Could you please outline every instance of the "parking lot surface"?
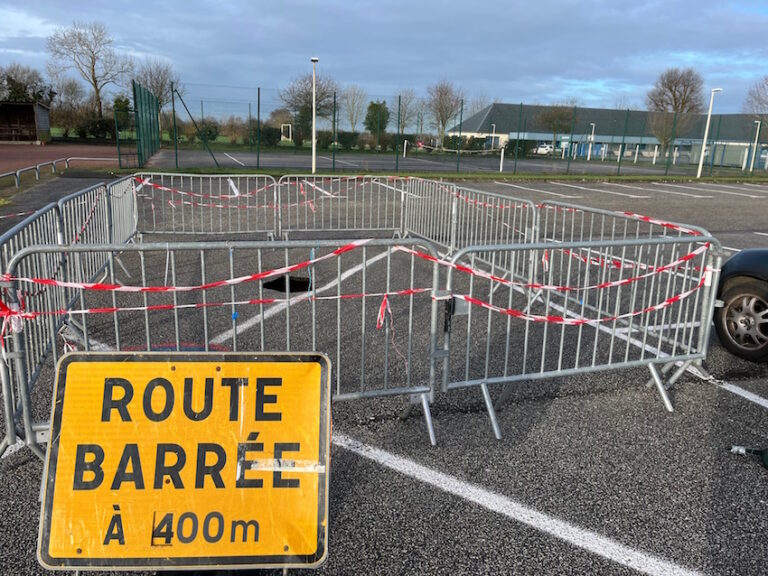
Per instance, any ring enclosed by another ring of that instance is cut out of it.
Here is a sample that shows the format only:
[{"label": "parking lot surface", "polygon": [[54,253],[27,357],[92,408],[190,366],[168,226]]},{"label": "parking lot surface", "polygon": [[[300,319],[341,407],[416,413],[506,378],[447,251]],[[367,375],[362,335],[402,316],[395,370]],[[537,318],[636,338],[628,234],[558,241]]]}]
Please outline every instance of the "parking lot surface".
[{"label": "parking lot surface", "polygon": [[[471,389],[436,395],[432,409],[438,444],[431,447],[419,408],[402,418],[407,402],[402,397],[334,403],[328,562],[317,572],[324,574],[648,574],[757,575],[765,573],[768,555],[763,539],[768,529],[768,472],[756,458],[730,454],[732,444],[768,447],[768,366],[745,362],[726,353],[713,333],[705,366],[713,378],[703,378],[689,370],[670,390],[675,412],[667,413],[654,390],[645,387],[649,372],[642,368],[516,383],[498,413],[503,440],[494,438],[479,390]],[[462,185],[537,202],[553,200],[702,226],[720,241],[727,255],[749,247],[768,247],[768,186],[745,184],[481,182]],[[35,557],[42,463],[23,448],[7,454],[0,462],[0,572],[7,574],[44,574]],[[237,328],[238,350],[279,347],[286,333],[259,334],[259,322],[242,321]],[[52,373],[45,373],[34,398],[36,412],[42,417],[49,413]],[[231,346],[233,328],[222,321],[210,324],[208,341]],[[152,334],[156,341],[173,340],[173,327],[159,319]],[[141,346],[144,335],[126,324],[124,347]],[[189,283],[200,275],[199,265],[179,266]],[[162,279],[165,257],[159,254],[149,269]],[[343,325],[342,338],[353,343],[360,327]],[[377,371],[376,362],[352,369],[353,380],[364,370]],[[374,286],[383,271],[372,265],[367,280]],[[107,348],[115,344],[93,331],[94,342]],[[207,277],[214,278],[224,264],[212,261]],[[300,345],[313,328],[294,329]],[[191,334],[200,316],[188,315],[186,330]],[[394,315],[398,338],[405,337],[400,315]],[[318,314],[320,329],[335,317]],[[367,303],[373,315],[381,301]],[[495,399],[502,389],[491,387]]]}]

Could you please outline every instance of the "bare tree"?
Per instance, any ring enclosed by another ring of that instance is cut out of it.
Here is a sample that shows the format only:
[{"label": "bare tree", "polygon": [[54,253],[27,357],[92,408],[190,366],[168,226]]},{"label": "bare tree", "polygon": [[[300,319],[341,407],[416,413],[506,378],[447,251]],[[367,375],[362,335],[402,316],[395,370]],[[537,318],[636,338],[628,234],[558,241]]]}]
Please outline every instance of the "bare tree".
[{"label": "bare tree", "polygon": [[695,114],[700,113],[704,107],[703,82],[701,75],[692,68],[683,69],[671,68],[663,72],[656,81],[653,88],[647,93],[647,104],[651,113],[650,117],[651,129],[662,146],[662,150],[666,151],[670,144],[673,137],[673,130],[678,134],[686,130],[690,124]]},{"label": "bare tree", "polygon": [[404,133],[407,127],[414,119],[417,113],[415,90],[409,88],[401,91],[400,96],[400,113],[399,130],[400,134]]},{"label": "bare tree", "polygon": [[102,92],[108,84],[119,84],[124,76],[130,73],[132,66],[130,59],[119,54],[112,48],[113,40],[103,23],[98,22],[86,23],[76,21],[70,28],[58,28],[47,40],[46,47],[52,58],[52,68],[65,69],[75,69],[93,90],[95,104],[99,118],[103,117]]},{"label": "bare tree", "polygon": [[271,112],[266,122],[266,125],[275,128],[280,129],[283,124],[293,124],[293,116],[290,110],[286,108],[277,108]]},{"label": "bare tree", "polygon": [[449,81],[443,80],[434,85],[430,86],[427,91],[428,92],[427,107],[433,119],[438,132],[438,138],[439,146],[442,147],[445,133],[448,124],[459,112],[464,95],[462,90]]},{"label": "bare tree", "polygon": [[40,72],[36,69],[16,63],[12,63],[5,67],[0,67],[0,100],[41,102],[49,105],[53,97],[52,87],[45,83]]},{"label": "bare tree", "polygon": [[57,95],[53,103],[50,113],[51,124],[55,125],[63,130],[63,134],[66,138],[72,132],[82,119],[85,105],[85,92],[81,84],[76,80],[72,78],[62,78],[54,85]]},{"label": "bare tree", "polygon": [[425,119],[429,111],[428,102],[426,99],[421,98],[416,101],[414,108],[415,109],[416,123],[416,131],[419,136],[423,136],[424,132],[424,125]]},{"label": "bare tree", "polygon": [[357,85],[350,85],[341,91],[339,98],[340,105],[345,114],[352,132],[356,132],[356,127],[365,113],[366,109],[367,94],[363,88]]},{"label": "bare tree", "polygon": [[491,104],[491,99],[487,95],[482,93],[478,93],[473,96],[470,101],[467,111],[467,116],[473,115],[479,112]]},{"label": "bare tree", "polygon": [[[286,88],[279,93],[279,97],[286,107],[296,115],[296,122],[298,129],[304,133],[308,133],[311,128],[312,100],[312,74],[309,73],[296,79]],[[330,76],[316,75],[316,111],[318,116],[324,118],[331,118],[333,111],[333,96],[337,89],[336,83]]]},{"label": "bare tree", "polygon": [[543,127],[552,133],[552,143],[553,151],[556,147],[557,139],[558,134],[562,134],[569,131],[575,122],[575,100],[570,100],[565,102],[543,107],[536,117],[536,121]]},{"label": "bare tree", "polygon": [[745,102],[743,106],[743,111],[754,116],[756,120],[761,120],[761,138],[764,132],[768,132],[768,74],[749,88]]},{"label": "bare tree", "polygon": [[743,112],[750,114],[763,115],[768,114],[768,74],[749,88],[745,102],[743,106]]},{"label": "bare tree", "polygon": [[147,59],[139,65],[134,78],[156,96],[161,111],[171,100],[171,85],[180,92],[183,92],[180,86],[180,79],[178,73],[174,71],[173,66],[169,63],[165,61],[157,59]]}]

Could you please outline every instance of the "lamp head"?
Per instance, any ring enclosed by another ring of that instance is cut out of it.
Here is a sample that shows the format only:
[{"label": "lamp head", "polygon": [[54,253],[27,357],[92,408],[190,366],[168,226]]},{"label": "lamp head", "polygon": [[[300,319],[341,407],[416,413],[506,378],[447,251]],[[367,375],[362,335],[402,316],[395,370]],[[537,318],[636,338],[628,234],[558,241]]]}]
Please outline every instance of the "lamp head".
[{"label": "lamp head", "polygon": [[717,92],[721,92],[724,90],[721,88],[714,88],[711,90],[713,93]]},{"label": "lamp head", "polygon": [[311,57],[311,62],[313,63],[317,63],[319,60],[319,58],[317,57]]}]

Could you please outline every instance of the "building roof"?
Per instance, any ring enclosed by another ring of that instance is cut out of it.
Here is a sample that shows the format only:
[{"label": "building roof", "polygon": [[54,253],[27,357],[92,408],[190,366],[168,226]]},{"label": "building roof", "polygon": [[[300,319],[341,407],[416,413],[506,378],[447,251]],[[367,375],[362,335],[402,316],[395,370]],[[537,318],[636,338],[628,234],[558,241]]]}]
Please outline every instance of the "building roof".
[{"label": "building roof", "polygon": [[[670,113],[664,118],[659,114],[646,111],[579,107],[575,107],[575,120],[572,110],[568,110],[566,124],[572,124],[574,134],[590,134],[592,129],[591,123],[595,123],[595,133],[604,137],[621,137],[625,134],[637,137],[654,137],[653,123],[665,120],[671,125],[675,116]],[[531,134],[552,134],[552,130],[541,119],[542,112],[553,110],[553,106],[493,103],[462,121],[461,126],[462,133],[473,133],[490,134],[494,131],[491,125],[495,124],[495,134],[513,134],[519,131]],[[731,141],[750,141],[754,136],[754,116],[745,114],[713,114],[710,129],[710,138]],[[706,114],[694,114],[686,119],[678,118],[676,129],[676,140],[702,140],[706,118]],[[459,133],[459,124],[446,131],[452,134]],[[562,133],[570,133],[572,127],[568,126]]]}]

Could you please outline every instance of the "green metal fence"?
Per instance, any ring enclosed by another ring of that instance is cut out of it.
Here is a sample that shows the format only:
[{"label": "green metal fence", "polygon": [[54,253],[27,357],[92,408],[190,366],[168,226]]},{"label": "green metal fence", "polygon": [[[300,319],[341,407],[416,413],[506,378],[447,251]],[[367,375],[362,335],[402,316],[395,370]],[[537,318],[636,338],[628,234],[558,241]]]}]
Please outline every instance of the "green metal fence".
[{"label": "green metal fence", "polygon": [[139,166],[144,166],[148,159],[160,149],[159,104],[157,98],[146,88],[133,80],[134,111],[136,139],[136,153]]}]

